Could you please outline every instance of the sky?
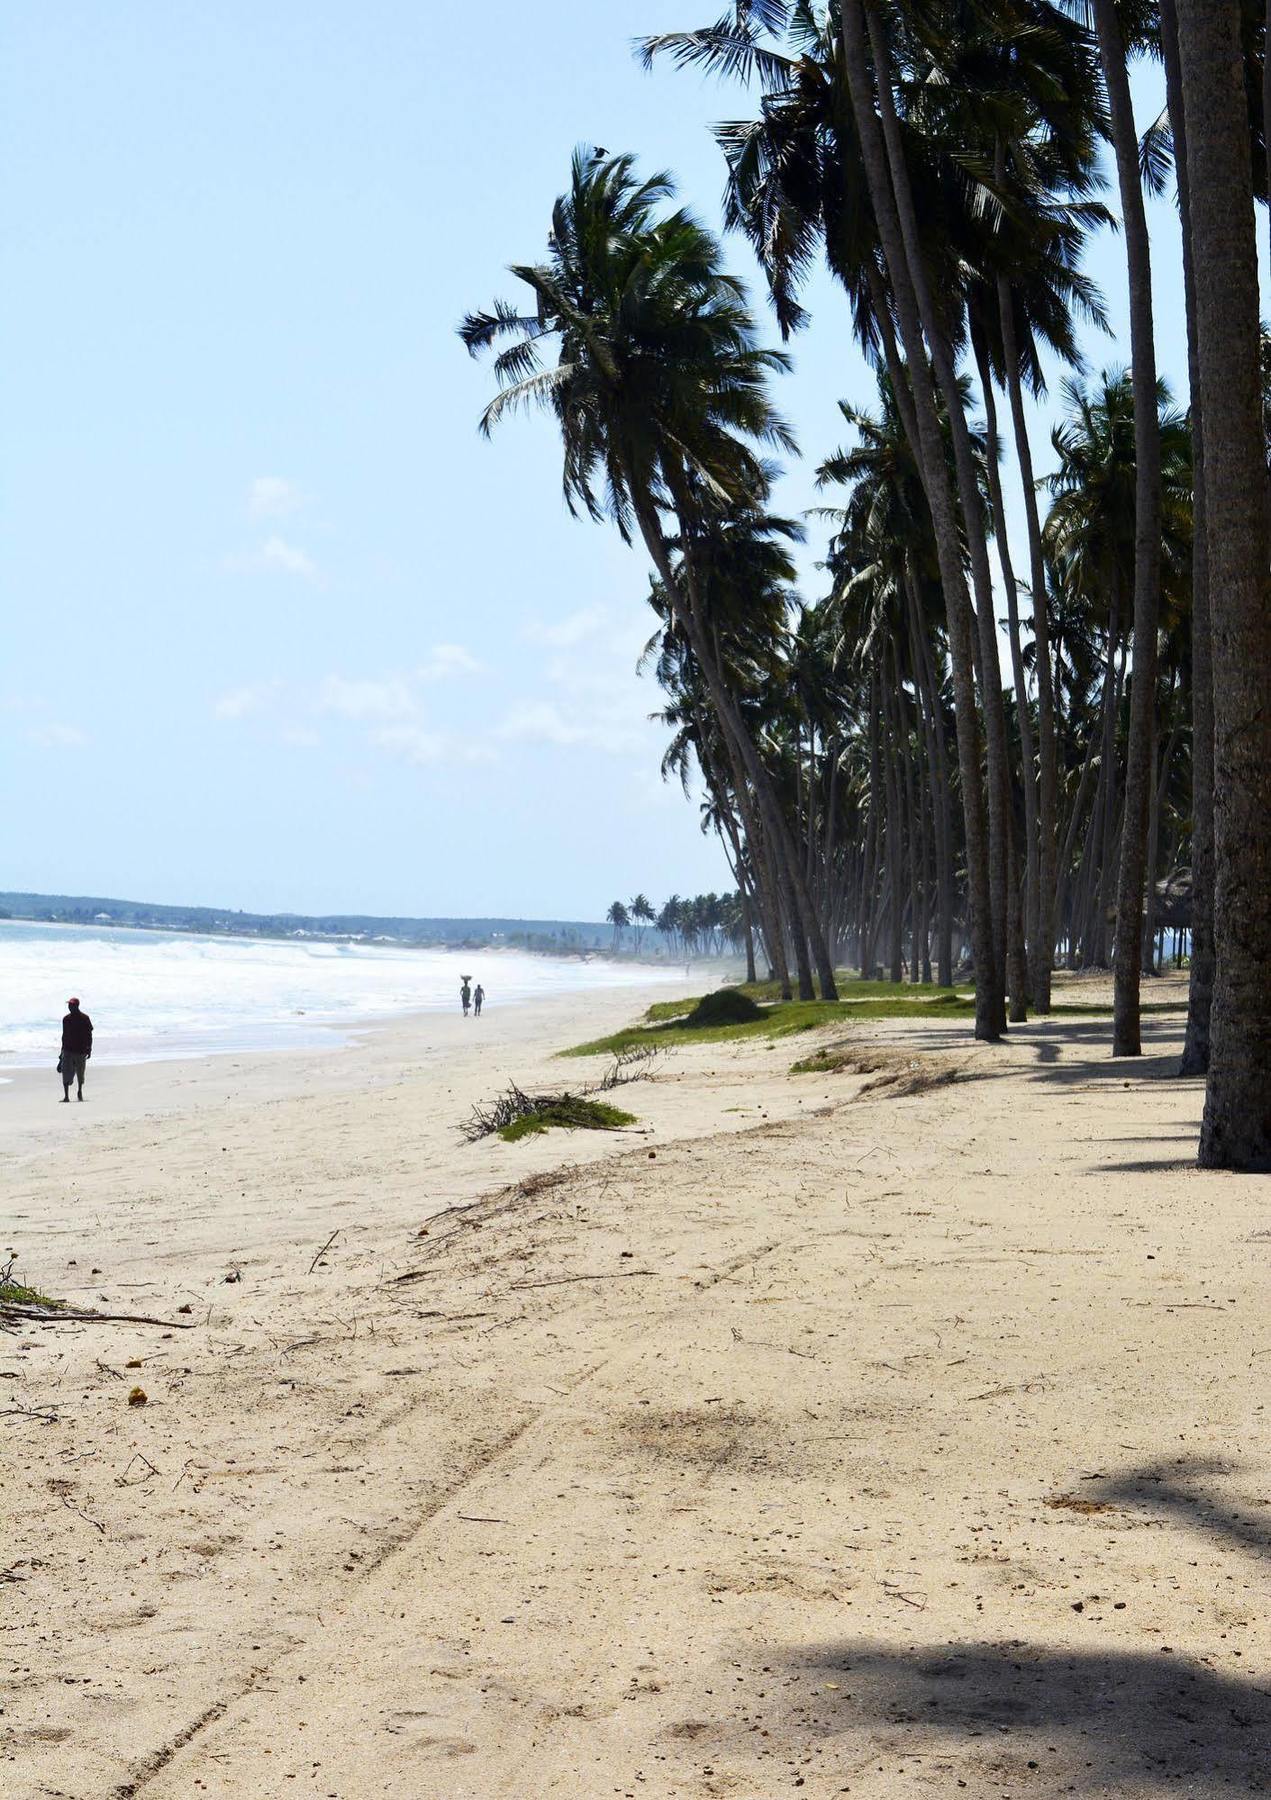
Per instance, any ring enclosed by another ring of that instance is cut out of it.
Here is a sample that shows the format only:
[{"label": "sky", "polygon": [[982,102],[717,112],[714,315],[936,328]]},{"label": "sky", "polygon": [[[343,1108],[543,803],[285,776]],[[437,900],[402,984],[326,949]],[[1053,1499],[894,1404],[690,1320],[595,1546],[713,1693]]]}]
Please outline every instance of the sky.
[{"label": "sky", "polygon": [[[443,32],[420,0],[146,0],[12,0],[0,25],[0,231],[9,250],[0,306],[7,370],[0,434],[0,572],[7,622],[0,680],[1,888],[314,912],[599,918],[612,898],[731,886],[720,850],[699,831],[698,799],[661,780],[657,686],[635,668],[652,626],[644,562],[609,529],[571,519],[561,500],[559,447],[548,419],[514,418],[487,443],[476,430],[492,381],[454,335],[463,312],[516,291],[505,265],[538,258],[575,143],[599,144],[676,171],[684,198],[716,223],[723,167],[707,125],[747,113],[744,93],[665,66],[648,76],[631,57],[632,34],[704,22],[713,0],[557,0],[545,9],[492,0]],[[845,301],[822,276],[807,291],[814,322],[792,345],[796,368],[776,394],[806,454],[777,495],[789,513],[818,503],[810,468],[843,439],[837,401],[869,404],[874,382],[851,341]],[[1152,204],[1160,369],[1185,397],[1185,341],[1173,202]],[[1090,252],[1120,342],[1093,341],[1093,365],[1128,363],[1122,249],[1107,235]],[[1141,127],[1159,110],[1159,79],[1149,70],[1135,79]],[[765,305],[750,252],[737,240],[728,254]],[[820,593],[815,533],[804,563],[809,596]],[[1039,470],[1049,464],[1045,417],[1033,435]]]}]

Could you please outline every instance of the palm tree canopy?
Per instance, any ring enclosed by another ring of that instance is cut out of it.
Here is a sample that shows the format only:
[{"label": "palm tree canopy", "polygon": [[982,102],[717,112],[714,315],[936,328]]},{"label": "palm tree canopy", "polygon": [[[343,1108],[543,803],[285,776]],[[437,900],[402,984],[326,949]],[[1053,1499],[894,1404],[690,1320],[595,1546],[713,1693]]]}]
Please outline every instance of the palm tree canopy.
[{"label": "palm tree canopy", "polygon": [[769,476],[758,445],[795,450],[792,436],[767,397],[767,377],[788,365],[782,353],[761,346],[742,284],[724,269],[718,241],[685,210],[669,207],[675,189],[666,173],[640,180],[630,155],[601,158],[578,150],[573,157],[570,188],[554,205],[547,260],[510,271],[531,291],[532,311],[501,302],[464,320],[459,333],[474,356],[508,340],[493,362],[500,389],[483,414],[480,427],[487,434],[508,412],[540,405],[555,415],[563,439],[565,501],[594,518],[610,517],[628,540],[638,517],[670,503],[689,483],[715,504],[727,505],[765,493]]}]

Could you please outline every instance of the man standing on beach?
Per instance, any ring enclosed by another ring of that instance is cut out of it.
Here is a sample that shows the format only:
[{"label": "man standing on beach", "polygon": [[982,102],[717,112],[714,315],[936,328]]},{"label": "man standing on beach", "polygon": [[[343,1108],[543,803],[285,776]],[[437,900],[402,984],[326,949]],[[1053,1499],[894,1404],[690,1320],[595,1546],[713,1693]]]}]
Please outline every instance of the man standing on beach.
[{"label": "man standing on beach", "polygon": [[62,1046],[59,1064],[64,1088],[63,1103],[69,1103],[71,1081],[77,1081],[77,1099],[82,1103],[86,1063],[92,1052],[93,1025],[90,1017],[82,1011],[78,997],[68,999],[68,1012],[62,1021]]},{"label": "man standing on beach", "polygon": [[468,977],[465,976],[462,981],[460,992],[462,1011],[465,1019],[468,1015],[471,1001],[471,990]]},{"label": "man standing on beach", "polygon": [[481,1015],[485,992],[483,987],[479,982],[473,995],[474,1012],[476,1017],[480,1017]]}]

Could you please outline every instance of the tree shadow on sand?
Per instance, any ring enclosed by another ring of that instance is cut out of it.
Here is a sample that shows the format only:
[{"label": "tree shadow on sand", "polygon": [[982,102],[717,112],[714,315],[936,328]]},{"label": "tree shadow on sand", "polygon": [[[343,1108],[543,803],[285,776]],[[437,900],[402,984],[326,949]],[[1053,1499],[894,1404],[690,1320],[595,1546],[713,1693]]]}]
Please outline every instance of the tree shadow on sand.
[{"label": "tree shadow on sand", "polygon": [[1174,1523],[1219,1539],[1225,1544],[1263,1557],[1271,1556],[1271,1522],[1213,1492],[1212,1478],[1236,1474],[1235,1465],[1218,1459],[1186,1457],[1151,1464],[1082,1484],[1082,1498],[1127,1510],[1166,1515]]},{"label": "tree shadow on sand", "polygon": [[[852,1771],[869,1772],[876,1758],[861,1759],[864,1732],[877,1749],[884,1772],[901,1757],[921,1756],[929,1775],[933,1758],[948,1757],[945,1793],[976,1773],[971,1792],[1156,1796],[1178,1793],[1207,1796],[1271,1792],[1271,1693],[1166,1652],[1072,1652],[1016,1644],[968,1643],[926,1652],[844,1641],[792,1653],[786,1666],[804,1679],[784,1692],[801,1696],[782,1732],[844,1737]],[[815,1680],[815,1699],[804,1684],[809,1675]]]}]

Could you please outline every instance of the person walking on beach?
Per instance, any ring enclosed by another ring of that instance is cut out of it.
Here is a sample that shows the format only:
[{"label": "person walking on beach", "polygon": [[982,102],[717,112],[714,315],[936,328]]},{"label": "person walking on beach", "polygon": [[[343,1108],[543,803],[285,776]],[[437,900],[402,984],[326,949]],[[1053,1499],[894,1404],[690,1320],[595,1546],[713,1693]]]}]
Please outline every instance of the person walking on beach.
[{"label": "person walking on beach", "polygon": [[71,1080],[77,1081],[77,1099],[82,1103],[86,1063],[92,1052],[93,1025],[89,1016],[81,1010],[78,997],[72,997],[67,1001],[68,1011],[62,1022],[62,1046],[58,1065],[64,1088],[63,1103],[69,1103]]},{"label": "person walking on beach", "polygon": [[460,992],[462,1011],[465,1018],[468,1016],[471,1002],[471,990],[469,978],[465,976],[462,980]]},{"label": "person walking on beach", "polygon": [[474,1012],[476,1017],[480,1017],[481,1015],[485,992],[483,987],[479,982],[475,989],[473,998]]}]

